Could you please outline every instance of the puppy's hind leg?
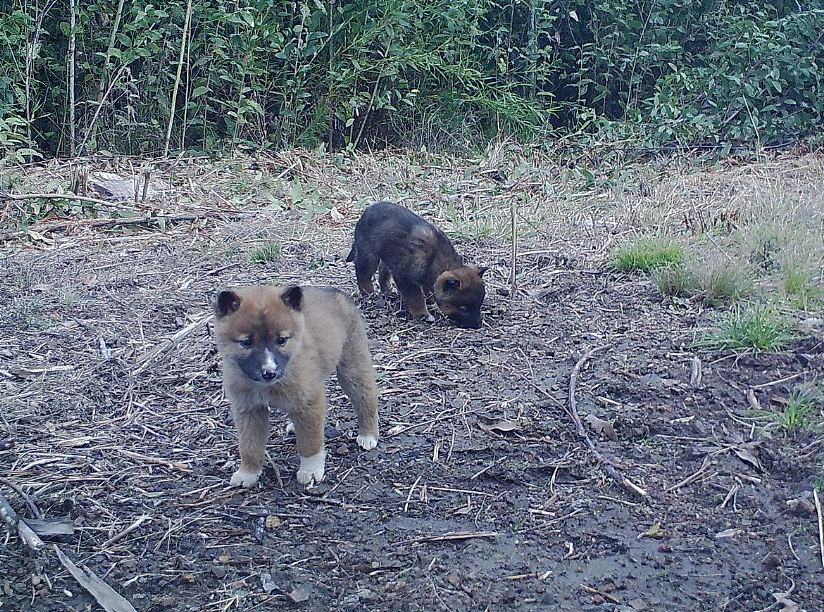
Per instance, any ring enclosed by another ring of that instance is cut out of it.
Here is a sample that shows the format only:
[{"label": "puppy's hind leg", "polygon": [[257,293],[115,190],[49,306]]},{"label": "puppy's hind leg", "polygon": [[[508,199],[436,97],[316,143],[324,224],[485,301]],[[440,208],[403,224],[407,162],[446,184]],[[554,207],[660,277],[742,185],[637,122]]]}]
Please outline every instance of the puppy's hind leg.
[{"label": "puppy's hind leg", "polygon": [[362,329],[355,336],[350,338],[343,349],[343,356],[337,370],[338,381],[355,408],[358,421],[358,431],[357,442],[359,446],[365,450],[370,450],[376,447],[379,433],[378,414],[378,393],[373,365],[369,353],[365,333]]},{"label": "puppy's hind leg", "polygon": [[369,295],[374,293],[373,277],[379,265],[380,261],[378,256],[368,252],[364,252],[366,249],[358,249],[355,255],[355,268],[357,283],[360,291],[362,295]]},{"label": "puppy's hind leg", "polygon": [[234,418],[238,431],[241,462],[240,468],[231,476],[230,485],[234,486],[253,487],[257,482],[262,470],[262,463],[268,438],[270,414],[268,407],[257,407],[252,409],[234,410]]}]

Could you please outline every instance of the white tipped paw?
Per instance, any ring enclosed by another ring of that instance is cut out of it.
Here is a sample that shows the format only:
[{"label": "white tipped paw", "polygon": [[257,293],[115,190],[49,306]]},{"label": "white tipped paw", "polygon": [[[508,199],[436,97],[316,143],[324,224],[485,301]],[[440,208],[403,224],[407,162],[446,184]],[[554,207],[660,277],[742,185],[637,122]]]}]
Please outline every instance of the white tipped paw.
[{"label": "white tipped paw", "polygon": [[325,451],[322,450],[315,455],[308,457],[304,457],[300,456],[300,466],[297,475],[298,482],[309,487],[322,481],[325,473]]},{"label": "white tipped paw", "polygon": [[295,429],[294,423],[290,420],[286,424],[285,428],[285,432],[286,434],[290,434],[294,433]]},{"label": "white tipped paw", "polygon": [[423,316],[423,320],[427,321],[425,322],[434,323],[435,321],[435,317],[431,313],[424,317]]},{"label": "white tipped paw", "polygon": [[374,449],[377,445],[378,440],[376,435],[369,434],[364,435],[358,435],[356,439],[358,445],[363,449],[368,451]]},{"label": "white tipped paw", "polygon": [[258,481],[260,474],[260,470],[254,472],[238,469],[232,476],[230,480],[230,486],[241,486],[247,488],[253,487]]}]

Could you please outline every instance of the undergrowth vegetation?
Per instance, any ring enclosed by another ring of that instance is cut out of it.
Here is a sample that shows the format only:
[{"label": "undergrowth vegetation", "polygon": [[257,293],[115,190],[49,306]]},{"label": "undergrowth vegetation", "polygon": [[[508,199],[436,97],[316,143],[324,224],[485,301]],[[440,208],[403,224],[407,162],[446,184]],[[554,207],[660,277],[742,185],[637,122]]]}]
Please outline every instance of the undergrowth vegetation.
[{"label": "undergrowth vegetation", "polygon": [[151,155],[182,151],[214,153],[226,149],[294,146],[371,147],[389,143],[446,150],[469,150],[501,133],[539,142],[549,133],[576,135],[574,143],[621,140],[640,146],[711,146],[729,152],[733,147],[781,144],[813,132],[823,119],[824,7],[785,0],[749,4],[735,0],[676,2],[488,0],[376,0],[370,1],[170,0],[163,2],[108,0],[84,3],[8,0],[0,25],[0,152],[7,161],[101,152]]},{"label": "undergrowth vegetation", "polygon": [[778,406],[773,409],[762,408],[758,407],[750,410],[747,419],[756,425],[767,428],[772,427],[777,427],[791,433],[801,430],[814,430],[821,431],[824,426],[824,384],[808,382],[796,385],[790,389],[786,398],[780,398],[777,402]]},{"label": "undergrowth vegetation", "polygon": [[735,307],[716,316],[716,327],[708,332],[696,342],[696,348],[704,350],[719,350],[752,349],[766,352],[779,350],[795,337],[792,323],[785,317],[763,304],[754,304],[744,308]]}]

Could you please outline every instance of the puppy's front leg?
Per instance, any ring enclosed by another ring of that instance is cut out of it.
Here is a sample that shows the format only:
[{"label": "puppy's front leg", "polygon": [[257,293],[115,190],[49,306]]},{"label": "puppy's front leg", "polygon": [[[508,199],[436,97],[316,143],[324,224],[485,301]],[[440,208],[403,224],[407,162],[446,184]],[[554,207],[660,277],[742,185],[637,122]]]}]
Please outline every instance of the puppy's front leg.
[{"label": "puppy's front leg", "polygon": [[434,316],[429,313],[421,287],[414,282],[403,277],[395,276],[395,282],[405,302],[408,309],[413,316],[417,318],[421,318],[429,322],[435,322]]},{"label": "puppy's front leg", "polygon": [[235,486],[251,487],[256,484],[261,473],[265,448],[269,433],[270,414],[268,407],[256,407],[251,409],[245,409],[233,410],[234,418],[238,431],[241,462],[240,468],[231,476],[230,485]]},{"label": "puppy's front leg", "polygon": [[323,387],[320,392],[311,402],[309,406],[302,407],[290,414],[295,430],[297,448],[300,460],[300,465],[297,475],[297,480],[302,484],[309,485],[323,481],[325,470],[324,432],[326,412],[326,400]]}]

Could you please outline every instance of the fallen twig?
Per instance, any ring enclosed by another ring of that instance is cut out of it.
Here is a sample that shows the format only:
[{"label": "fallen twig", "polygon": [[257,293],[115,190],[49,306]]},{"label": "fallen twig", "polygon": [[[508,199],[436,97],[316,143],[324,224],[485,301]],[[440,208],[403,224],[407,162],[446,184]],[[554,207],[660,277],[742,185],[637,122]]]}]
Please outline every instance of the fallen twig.
[{"label": "fallen twig", "polygon": [[577,432],[584,442],[597,462],[606,472],[610,476],[626,490],[643,497],[649,495],[645,490],[620,474],[611,462],[606,459],[597,449],[585,429],[578,414],[575,393],[578,377],[582,368],[592,355],[609,347],[609,345],[602,345],[589,349],[576,363],[570,376],[569,391],[569,400],[567,412],[573,421]]},{"label": "fallen twig", "polygon": [[130,202],[124,201],[108,201],[70,193],[65,194],[57,193],[38,193],[16,194],[6,194],[0,195],[0,197],[12,200],[43,199],[57,199],[72,200],[108,206],[120,204],[127,204]]},{"label": "fallen twig", "polygon": [[187,463],[149,456],[124,449],[116,448],[117,451],[126,456],[146,462],[161,465],[184,472],[189,472],[191,471]]},{"label": "fallen twig", "polygon": [[762,389],[782,384],[790,381],[802,376],[802,373],[798,373],[773,381],[756,385],[753,385],[752,389]]},{"label": "fallen twig", "polygon": [[710,455],[705,456],[701,467],[694,473],[667,489],[667,493],[675,491],[697,480],[709,471],[710,461]]},{"label": "fallen twig", "polygon": [[464,540],[482,538],[496,537],[499,532],[450,532],[448,533],[436,536],[428,536],[414,539],[412,542],[417,543],[447,541]]},{"label": "fallen twig", "polygon": [[112,544],[120,540],[130,533],[137,529],[140,525],[150,517],[147,515],[143,514],[127,528],[123,531],[109,538],[104,544],[99,547],[103,550],[106,550]]},{"label": "fallen twig", "polygon": [[137,376],[147,368],[152,363],[153,359],[163,352],[175,346],[184,338],[208,322],[213,318],[213,314],[207,314],[177,332],[137,360],[136,367],[132,372],[132,376]]},{"label": "fallen twig", "polygon": [[609,593],[605,591],[593,588],[583,584],[580,584],[580,586],[585,592],[602,597],[604,599],[609,601],[614,604],[619,604],[620,600],[614,596]]},{"label": "fallen twig", "polygon": [[700,358],[697,356],[693,356],[691,361],[691,365],[690,386],[696,388],[701,385],[702,377],[702,364]]},{"label": "fallen twig", "polygon": [[824,568],[824,518],[822,512],[822,506],[817,489],[813,488],[813,494],[817,513],[818,523],[819,543],[822,568]]},{"label": "fallen twig", "polygon": [[43,517],[37,506],[28,494],[23,491],[19,486],[5,478],[0,477],[0,483],[14,490],[25,502],[33,518],[38,519],[42,519]]},{"label": "fallen twig", "polygon": [[0,493],[0,517],[12,530],[16,530],[17,534],[28,547],[34,551],[39,551],[44,548],[44,543],[40,538],[28,525],[25,521],[19,518],[4,496]]},{"label": "fallen twig", "polygon": [[424,474],[420,474],[410,488],[403,508],[403,512],[407,514],[410,501],[413,493],[416,487]]},{"label": "fallen twig", "polygon": [[63,565],[72,575],[95,599],[107,612],[137,612],[133,606],[90,570],[86,567],[80,568],[55,545],[52,546],[54,550]]},{"label": "fallen twig", "polygon": [[40,223],[30,227],[26,230],[8,232],[0,234],[0,241],[6,241],[24,237],[31,231],[39,233],[61,231],[77,227],[86,227],[95,228],[140,225],[158,225],[162,227],[169,223],[193,222],[218,217],[222,219],[234,221],[252,218],[255,213],[241,213],[227,214],[216,211],[200,214],[182,214],[116,218],[81,219],[73,221],[67,221],[48,223]]}]

